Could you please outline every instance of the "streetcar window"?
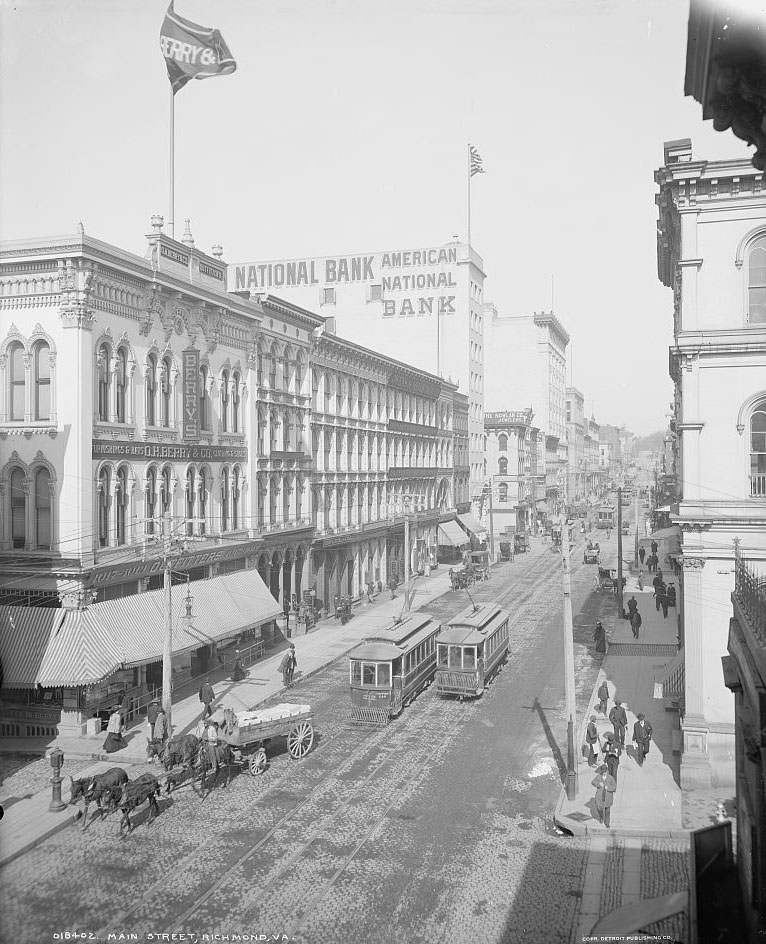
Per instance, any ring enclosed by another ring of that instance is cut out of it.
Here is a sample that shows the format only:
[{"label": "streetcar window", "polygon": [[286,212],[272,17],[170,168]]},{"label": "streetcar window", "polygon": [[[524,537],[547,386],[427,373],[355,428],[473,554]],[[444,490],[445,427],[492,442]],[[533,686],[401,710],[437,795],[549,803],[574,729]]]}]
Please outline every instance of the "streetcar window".
[{"label": "streetcar window", "polygon": [[361,663],[358,661],[351,661],[351,682],[359,684],[361,681]]},{"label": "streetcar window", "polygon": [[377,686],[390,686],[391,682],[391,665],[384,663],[377,665]]},{"label": "streetcar window", "polygon": [[438,664],[441,666],[448,666],[448,646],[441,644],[438,647]]},{"label": "streetcar window", "polygon": [[475,648],[471,647],[466,647],[463,651],[463,668],[474,668],[476,664]]},{"label": "streetcar window", "polygon": [[376,684],[375,679],[375,664],[364,663],[363,665],[362,684],[373,686]]},{"label": "streetcar window", "polygon": [[462,668],[462,649],[458,646],[449,646],[449,668]]}]

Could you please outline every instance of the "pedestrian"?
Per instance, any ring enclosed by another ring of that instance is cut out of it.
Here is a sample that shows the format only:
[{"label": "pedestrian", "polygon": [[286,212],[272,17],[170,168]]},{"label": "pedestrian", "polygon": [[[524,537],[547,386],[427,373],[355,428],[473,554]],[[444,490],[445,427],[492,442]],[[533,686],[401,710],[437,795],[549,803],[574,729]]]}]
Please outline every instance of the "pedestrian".
[{"label": "pedestrian", "polygon": [[639,549],[639,554],[640,562],[641,566],[643,566],[645,557],[646,555],[646,551],[645,549],[642,545]]},{"label": "pedestrian", "polygon": [[587,761],[589,766],[596,766],[597,752],[595,745],[599,744],[598,732],[596,722],[596,715],[592,714],[586,729],[586,745],[588,749],[588,756]]},{"label": "pedestrian", "polygon": [[658,546],[657,542],[653,540],[651,543],[651,547],[652,555],[656,556],[658,548]]},{"label": "pedestrian", "polygon": [[286,599],[283,604],[283,612],[285,620],[285,633],[288,639],[290,636],[290,622],[289,624],[290,616],[290,604]]},{"label": "pedestrian", "polygon": [[126,727],[128,723],[133,700],[131,695],[127,690],[123,695],[121,703],[121,710],[123,721],[123,726]]},{"label": "pedestrian", "polygon": [[637,763],[642,767],[644,758],[648,753],[653,731],[651,724],[645,718],[644,713],[639,713],[633,729],[633,741],[636,746],[635,750]]},{"label": "pedestrian", "polygon": [[669,602],[668,598],[666,585],[663,583],[660,589],[660,595],[659,599],[661,608],[663,613],[663,618],[667,618]]},{"label": "pedestrian", "polygon": [[123,725],[119,703],[111,709],[111,711],[107,727],[107,736],[102,749],[107,753],[111,753],[126,747],[127,743],[122,735]]},{"label": "pedestrian", "polygon": [[240,681],[247,677],[241,663],[240,651],[237,649],[235,652],[235,662],[231,677],[233,681]]},{"label": "pedestrian", "polygon": [[615,742],[623,749],[625,744],[625,735],[627,727],[627,716],[624,708],[619,699],[615,699],[615,703],[609,714],[609,719],[613,726]]},{"label": "pedestrian", "polygon": [[397,581],[396,577],[392,575],[389,581],[389,587],[392,601],[396,596]]},{"label": "pedestrian", "polygon": [[157,754],[161,754],[169,735],[168,724],[168,719],[163,707],[160,705],[153,727],[152,738],[160,749]]},{"label": "pedestrian", "polygon": [[601,621],[597,621],[593,636],[596,652],[602,653],[606,653],[606,637],[604,628]]},{"label": "pedestrian", "polygon": [[208,761],[211,767],[217,771],[218,761],[216,750],[218,743],[218,724],[212,720],[208,720],[206,726],[204,739]]},{"label": "pedestrian", "polygon": [[655,584],[655,604],[657,613],[661,609],[663,598],[665,601],[665,612],[667,612],[667,603],[666,586],[663,580],[658,583],[660,584]]},{"label": "pedestrian", "polygon": [[617,779],[617,774],[621,750],[615,740],[614,735],[610,732],[606,732],[604,736],[603,752],[605,756],[605,761],[608,773],[614,778],[616,785]]},{"label": "pedestrian", "polygon": [[212,715],[212,704],[215,699],[215,694],[208,677],[206,677],[205,681],[199,690],[199,701],[204,704],[202,717],[204,719]]},{"label": "pedestrian", "polygon": [[291,658],[288,670],[288,683],[293,684],[294,673],[297,666],[297,658],[294,644],[290,643],[289,654]]},{"label": "pedestrian", "polygon": [[609,688],[606,679],[604,679],[601,684],[598,690],[599,704],[599,709],[602,714],[606,715],[609,696]]},{"label": "pedestrian", "polygon": [[642,624],[642,617],[637,609],[631,613],[630,622],[633,635],[635,639],[639,639],[639,631]]},{"label": "pedestrian", "polygon": [[606,765],[602,765],[598,770],[597,774],[592,781],[592,785],[596,788],[596,792],[594,802],[598,820],[608,828],[610,827],[610,812],[613,802],[616,789],[616,782],[612,776],[608,773],[608,769]]},{"label": "pedestrian", "polygon": [[150,701],[147,711],[147,742],[151,742],[153,735],[154,725],[160,709],[160,699],[156,697]]},{"label": "pedestrian", "polygon": [[292,665],[292,650],[288,649],[283,656],[279,666],[279,670],[282,674],[283,684],[287,688],[290,684],[290,669]]},{"label": "pedestrian", "polygon": [[627,603],[627,607],[630,614],[637,610],[637,602],[634,596],[631,596]]}]

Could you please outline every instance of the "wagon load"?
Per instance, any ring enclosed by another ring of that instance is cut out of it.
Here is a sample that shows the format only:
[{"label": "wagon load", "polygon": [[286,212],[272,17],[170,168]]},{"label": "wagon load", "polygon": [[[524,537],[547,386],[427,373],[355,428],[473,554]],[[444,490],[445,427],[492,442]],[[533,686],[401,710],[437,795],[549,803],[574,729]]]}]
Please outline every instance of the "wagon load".
[{"label": "wagon load", "polygon": [[281,703],[277,705],[237,713],[229,710],[225,732],[219,739],[236,750],[235,758],[238,762],[247,764],[252,775],[260,774],[265,768],[267,763],[266,748],[275,737],[286,737],[288,754],[294,759],[301,759],[311,750],[314,738],[311,706],[306,704]]}]

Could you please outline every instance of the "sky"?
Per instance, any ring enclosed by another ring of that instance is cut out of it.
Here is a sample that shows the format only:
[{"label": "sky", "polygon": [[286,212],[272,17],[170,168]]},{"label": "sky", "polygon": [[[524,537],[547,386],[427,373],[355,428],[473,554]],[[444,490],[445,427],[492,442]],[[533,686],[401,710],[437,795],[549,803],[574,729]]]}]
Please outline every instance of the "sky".
[{"label": "sky", "polygon": [[[683,94],[689,0],[269,0],[176,0],[176,13],[199,24],[219,29],[238,64],[235,74],[191,82],[175,95],[175,210],[177,239],[188,216],[197,246],[207,251],[219,241],[227,262],[331,255],[439,245],[467,232],[467,143],[477,147],[487,172],[472,179],[471,242],[486,264],[485,297],[505,316],[552,309],[571,335],[568,381],[585,394],[586,411],[602,423],[625,424],[640,436],[665,427],[672,394],[666,350],[672,341],[672,293],[657,280],[654,171],[663,163],[663,141],[690,137],[695,157],[709,160],[741,157],[753,149],[702,120],[701,106]],[[158,38],[167,3],[159,0],[0,0],[0,240],[72,234],[80,221],[88,234],[143,256],[153,212],[169,217],[169,86]]]}]

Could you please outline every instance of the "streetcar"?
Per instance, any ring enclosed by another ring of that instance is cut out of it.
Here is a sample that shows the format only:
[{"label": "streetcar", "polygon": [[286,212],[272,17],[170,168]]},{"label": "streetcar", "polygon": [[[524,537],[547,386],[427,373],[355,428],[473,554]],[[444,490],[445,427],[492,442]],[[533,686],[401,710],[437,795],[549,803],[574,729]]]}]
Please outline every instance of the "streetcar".
[{"label": "streetcar", "polygon": [[394,621],[390,626],[367,638],[349,652],[349,681],[351,700],[351,722],[378,725],[386,725],[433,680],[436,661],[436,639],[441,626],[429,613],[419,612],[403,619]]},{"label": "streetcar", "polygon": [[455,695],[461,699],[480,696],[507,657],[509,641],[509,614],[497,604],[484,604],[477,606],[470,606],[453,618],[436,638],[437,656],[435,683],[437,692],[443,695]]},{"label": "streetcar", "polygon": [[596,527],[600,529],[611,529],[615,527],[615,510],[613,506],[609,504],[603,504],[598,507],[597,514]]}]

